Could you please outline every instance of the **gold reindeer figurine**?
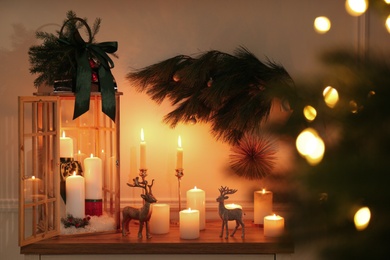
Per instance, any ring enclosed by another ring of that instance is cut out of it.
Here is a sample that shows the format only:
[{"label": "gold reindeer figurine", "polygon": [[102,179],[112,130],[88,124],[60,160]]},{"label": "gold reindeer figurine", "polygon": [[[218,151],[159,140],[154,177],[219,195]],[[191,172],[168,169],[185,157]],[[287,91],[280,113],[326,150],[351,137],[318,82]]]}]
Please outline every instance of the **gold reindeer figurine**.
[{"label": "gold reindeer figurine", "polygon": [[140,194],[144,201],[144,205],[140,208],[136,208],[128,206],[123,209],[122,232],[122,236],[126,236],[130,233],[129,230],[129,224],[132,219],[139,220],[139,225],[138,238],[141,239],[142,237],[142,230],[145,223],[146,229],[146,235],[147,239],[151,238],[149,231],[149,222],[152,212],[151,204],[157,202],[156,198],[153,196],[151,188],[152,188],[154,182],[154,178],[149,186],[147,180],[139,181],[139,176],[132,180],[135,183],[131,184],[127,183],[128,186],[133,187],[139,187],[144,189],[144,194]]},{"label": "gold reindeer figurine", "polygon": [[245,239],[245,226],[243,222],[242,217],[243,214],[242,209],[238,208],[232,209],[227,209],[224,204],[224,200],[228,199],[227,193],[228,194],[233,194],[238,190],[234,189],[230,189],[227,187],[222,187],[222,185],[220,189],[219,187],[220,195],[216,200],[219,204],[219,215],[222,220],[222,227],[220,235],[220,237],[222,237],[224,232],[224,228],[226,228],[226,234],[225,239],[228,239],[229,234],[228,227],[228,221],[230,220],[234,220],[236,221],[236,225],[234,230],[233,231],[230,236],[233,237],[239,226],[241,225],[242,229],[242,233],[241,237]]}]

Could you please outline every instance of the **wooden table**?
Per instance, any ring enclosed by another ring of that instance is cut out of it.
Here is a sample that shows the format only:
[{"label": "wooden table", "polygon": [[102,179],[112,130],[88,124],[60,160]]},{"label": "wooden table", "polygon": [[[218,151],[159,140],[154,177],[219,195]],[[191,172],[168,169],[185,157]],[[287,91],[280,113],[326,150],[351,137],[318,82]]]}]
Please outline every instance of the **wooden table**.
[{"label": "wooden table", "polygon": [[130,234],[126,237],[122,237],[122,234],[118,232],[113,233],[73,235],[63,235],[45,240],[22,247],[21,254],[50,255],[64,255],[75,254],[79,255],[94,254],[103,254],[107,255],[124,254],[243,254],[275,254],[289,255],[294,252],[294,245],[292,241],[289,237],[275,238],[268,238],[263,236],[263,228],[254,225],[250,222],[245,223],[245,227],[246,234],[244,239],[241,238],[241,230],[237,231],[234,237],[230,237],[227,239],[219,237],[221,229],[221,221],[206,222],[206,230],[200,231],[200,235],[199,239],[189,240],[180,239],[179,226],[176,224],[172,224],[169,233],[161,235],[154,234],[151,239],[146,239],[144,229],[143,239],[137,239],[138,228],[137,224],[130,224]]}]

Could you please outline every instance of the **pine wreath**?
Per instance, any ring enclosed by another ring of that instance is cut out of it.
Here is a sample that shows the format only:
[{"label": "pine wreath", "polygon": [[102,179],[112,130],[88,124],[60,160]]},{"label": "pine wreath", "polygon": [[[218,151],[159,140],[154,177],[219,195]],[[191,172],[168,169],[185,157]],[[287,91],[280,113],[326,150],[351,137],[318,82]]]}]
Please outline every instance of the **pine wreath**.
[{"label": "pine wreath", "polygon": [[277,149],[276,141],[273,139],[263,135],[253,135],[245,134],[243,138],[239,141],[237,145],[232,146],[231,150],[230,159],[230,168],[239,176],[251,180],[257,179],[261,179],[269,175],[274,167],[276,157],[275,156]]},{"label": "pine wreath", "polygon": [[136,89],[140,92],[145,92],[155,101],[159,104],[166,99],[170,99],[174,109],[164,117],[164,122],[174,128],[179,122],[186,123],[191,123],[195,120],[199,122],[211,122],[211,133],[218,139],[235,145],[244,135],[258,130],[262,121],[266,120],[269,114],[273,98],[278,97],[292,104],[295,97],[295,91],[292,79],[283,67],[267,59],[267,62],[263,63],[244,47],[238,47],[233,55],[214,50],[202,53],[195,58],[184,55],[179,55],[136,71],[127,74],[127,79],[134,82]]}]

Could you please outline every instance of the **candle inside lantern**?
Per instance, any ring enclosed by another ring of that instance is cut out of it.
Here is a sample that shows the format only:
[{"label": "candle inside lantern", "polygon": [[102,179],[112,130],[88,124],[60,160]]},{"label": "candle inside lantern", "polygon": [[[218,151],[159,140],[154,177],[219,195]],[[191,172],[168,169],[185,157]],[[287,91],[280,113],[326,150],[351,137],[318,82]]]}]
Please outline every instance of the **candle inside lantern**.
[{"label": "candle inside lantern", "polygon": [[199,211],[197,210],[188,209],[180,211],[179,219],[180,225],[180,238],[185,239],[194,239],[199,238]]},{"label": "candle inside lantern", "polygon": [[150,220],[150,232],[154,234],[165,234],[169,232],[170,220],[170,206],[167,204],[154,203],[153,205],[152,203],[152,214]]},{"label": "candle inside lantern", "polygon": [[264,217],[268,215],[272,214],[273,206],[272,207],[273,197],[273,193],[264,189],[263,190],[254,192],[254,224],[260,224],[260,225],[264,224]]},{"label": "candle inside lantern", "polygon": [[102,215],[102,161],[99,157],[94,157],[92,153],[91,156],[84,160],[85,174],[84,172],[85,180],[85,195],[86,207],[85,211],[86,215],[95,215],[99,216]]},{"label": "candle inside lantern", "polygon": [[[238,204],[232,203],[230,204],[225,204],[225,208],[230,210],[235,209],[237,208],[242,209],[242,206]],[[232,220],[228,221],[228,228],[230,229],[234,229],[236,225],[237,224],[235,220]]]},{"label": "candle inside lantern", "polygon": [[140,169],[146,169],[146,144],[144,136],[144,131],[142,127],[141,131],[141,135],[140,150]]},{"label": "candle inside lantern", "polygon": [[199,226],[200,230],[204,230],[205,228],[205,193],[202,189],[198,189],[196,186],[192,189],[188,190],[186,195],[187,197],[187,208],[189,208],[194,209],[199,211]]},{"label": "candle inside lantern", "polygon": [[79,175],[76,175],[76,172],[74,172],[73,175],[67,177],[66,180],[66,194],[67,198],[66,207],[66,212],[76,218],[84,218],[85,214],[84,215],[85,209],[85,181],[83,177]]},{"label": "candle inside lantern", "polygon": [[65,131],[63,131],[63,134],[61,138],[60,136],[60,158],[73,158],[73,139],[65,136]]},{"label": "candle inside lantern", "polygon": [[274,214],[274,215],[265,216],[264,219],[264,236],[269,237],[278,237],[282,235],[284,230],[284,218],[280,216]]},{"label": "candle inside lantern", "polygon": [[24,188],[25,200],[30,201],[32,201],[34,198],[37,199],[39,194],[39,191],[42,187],[42,180],[33,176],[30,178],[28,178],[24,180]]},{"label": "candle inside lantern", "polygon": [[176,165],[176,169],[183,169],[183,151],[181,138],[179,135],[178,139],[177,156]]}]

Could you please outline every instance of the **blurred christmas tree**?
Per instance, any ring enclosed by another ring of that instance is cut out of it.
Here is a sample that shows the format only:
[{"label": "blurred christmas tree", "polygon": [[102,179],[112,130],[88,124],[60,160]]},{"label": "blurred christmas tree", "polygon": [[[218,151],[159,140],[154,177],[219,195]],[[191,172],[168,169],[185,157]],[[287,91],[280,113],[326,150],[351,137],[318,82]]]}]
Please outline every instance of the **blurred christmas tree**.
[{"label": "blurred christmas tree", "polygon": [[[323,60],[329,69],[327,74],[316,82],[306,83],[295,82],[300,92],[300,100],[290,121],[290,128],[286,130],[295,137],[306,127],[314,128],[322,139],[325,149],[323,158],[313,163],[308,163],[304,159],[299,162],[298,171],[293,174],[297,189],[295,212],[291,226],[297,239],[309,242],[321,238],[322,245],[321,256],[325,259],[385,259],[390,253],[387,238],[390,233],[390,211],[389,194],[390,174],[389,170],[390,154],[390,67],[383,56],[360,59],[355,54],[342,50],[329,52],[323,55]],[[368,207],[371,215],[366,217],[367,227],[357,225],[354,221],[355,213],[362,207]],[[323,89],[330,85],[338,95],[338,101],[334,106],[325,104]],[[302,112],[307,104],[316,110],[310,114],[317,116],[311,121],[306,119]]]}]

